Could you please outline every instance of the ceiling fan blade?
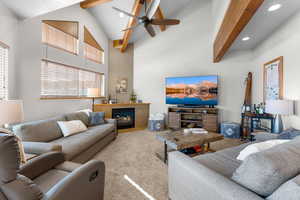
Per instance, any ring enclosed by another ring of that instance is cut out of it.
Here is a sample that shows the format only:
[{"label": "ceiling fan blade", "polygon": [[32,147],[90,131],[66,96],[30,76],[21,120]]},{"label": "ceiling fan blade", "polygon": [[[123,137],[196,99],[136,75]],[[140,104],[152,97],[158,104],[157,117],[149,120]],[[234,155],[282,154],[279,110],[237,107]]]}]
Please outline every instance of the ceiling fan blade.
[{"label": "ceiling fan blade", "polygon": [[112,7],[113,9],[126,15],[130,17],[131,17],[139,19],[139,17],[131,14],[132,13],[127,12],[115,7]]},{"label": "ceiling fan blade", "polygon": [[134,29],[141,25],[143,23],[138,23],[138,24],[130,27],[123,30],[121,31],[125,31]]},{"label": "ceiling fan blade", "polygon": [[149,7],[146,13],[146,16],[149,18],[147,19],[152,19],[152,18],[157,10],[160,4],[160,0],[152,0],[152,2]]},{"label": "ceiling fan blade", "polygon": [[153,25],[175,25],[180,24],[180,20],[174,19],[166,19],[160,20],[156,19],[152,19],[150,23]]},{"label": "ceiling fan blade", "polygon": [[156,35],[155,32],[154,28],[153,27],[150,23],[146,23],[148,24],[144,24],[144,26],[147,31],[150,35],[152,37],[154,37]]}]

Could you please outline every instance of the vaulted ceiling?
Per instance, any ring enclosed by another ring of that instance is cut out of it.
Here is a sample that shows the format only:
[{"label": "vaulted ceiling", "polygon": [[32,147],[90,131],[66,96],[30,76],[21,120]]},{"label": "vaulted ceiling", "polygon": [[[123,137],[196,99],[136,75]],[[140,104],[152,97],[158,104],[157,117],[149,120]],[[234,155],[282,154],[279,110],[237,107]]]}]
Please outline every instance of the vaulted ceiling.
[{"label": "vaulted ceiling", "polygon": [[31,18],[40,15],[62,8],[76,4],[82,1],[83,0],[1,0],[4,4],[14,12],[20,19]]},{"label": "vaulted ceiling", "polygon": [[[119,12],[112,9],[112,5],[123,10],[131,12],[134,4],[135,0],[113,0],[113,1],[99,5],[89,9],[93,15],[94,15],[105,30],[110,39],[115,40],[120,39],[124,36],[122,30],[126,28],[129,18],[125,16],[125,17],[121,18]],[[169,18],[173,16],[187,5],[191,0],[161,0],[160,6],[166,18]],[[143,36],[145,31],[143,27],[138,27],[134,32],[130,42],[132,42]]]},{"label": "vaulted ceiling", "polygon": [[[253,49],[271,34],[287,20],[291,16],[300,10],[300,0],[265,0],[262,6],[258,10],[254,16],[232,45],[230,50],[242,50]],[[96,18],[103,28],[109,38],[113,40],[120,39],[124,36],[121,30],[127,27],[128,17],[120,17],[120,13],[112,9],[112,6],[131,12],[135,0],[113,0],[87,9],[96,17]],[[40,15],[62,8],[76,4],[83,0],[1,0],[5,5],[15,12],[18,17],[22,19],[34,17]],[[166,18],[172,18],[192,0],[161,0],[160,6]],[[150,37],[145,33],[144,27],[139,27],[134,32],[130,41],[133,42],[142,37]],[[272,12],[268,12],[268,9],[271,5],[280,3],[282,6],[279,10]],[[250,37],[249,41],[243,41],[243,37]],[[198,26],[201,26],[200,21]],[[197,23],[198,19],[194,22]]]},{"label": "vaulted ceiling", "polygon": [[[289,17],[296,13],[300,11],[300,0],[265,0],[261,7],[257,11],[251,20],[235,41],[230,50],[247,50],[252,49],[256,47],[267,38],[283,24],[287,21]],[[280,4],[282,8],[272,12],[267,11],[271,6],[276,4]],[[246,37],[249,37],[250,39],[246,41],[241,40]]]}]

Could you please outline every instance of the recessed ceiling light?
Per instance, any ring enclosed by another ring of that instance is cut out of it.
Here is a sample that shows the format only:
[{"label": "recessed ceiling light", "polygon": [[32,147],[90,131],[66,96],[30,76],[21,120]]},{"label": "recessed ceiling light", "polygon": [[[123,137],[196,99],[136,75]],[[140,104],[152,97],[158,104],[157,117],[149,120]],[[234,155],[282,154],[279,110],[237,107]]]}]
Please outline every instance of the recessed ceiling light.
[{"label": "recessed ceiling light", "polygon": [[271,6],[268,8],[269,13],[270,12],[275,11],[281,8],[282,5],[280,4],[275,4]]},{"label": "recessed ceiling light", "polygon": [[124,16],[124,13],[120,12],[119,16],[121,17],[119,18],[124,18],[125,14]]},{"label": "recessed ceiling light", "polygon": [[247,36],[247,37],[242,38],[242,41],[246,41],[250,40],[250,37]]}]

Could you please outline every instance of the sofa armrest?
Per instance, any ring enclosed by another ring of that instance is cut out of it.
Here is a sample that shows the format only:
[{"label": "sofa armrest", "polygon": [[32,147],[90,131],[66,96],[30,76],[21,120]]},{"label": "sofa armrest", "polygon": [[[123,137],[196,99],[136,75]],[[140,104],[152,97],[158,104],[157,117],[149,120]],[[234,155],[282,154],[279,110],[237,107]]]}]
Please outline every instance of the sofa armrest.
[{"label": "sofa armrest", "polygon": [[25,153],[32,154],[36,154],[38,155],[46,153],[55,151],[57,152],[61,152],[62,150],[62,146],[57,144],[46,143],[40,142],[27,142],[23,141],[22,144],[23,144]]},{"label": "sofa armrest", "polygon": [[103,200],[104,193],[105,173],[105,166],[103,162],[99,161],[92,160],[83,165],[75,170],[59,182],[46,193],[47,200],[69,199],[76,200],[81,200],[85,199],[92,200]]},{"label": "sofa armrest", "polygon": [[255,140],[258,141],[265,141],[269,140],[276,139],[278,138],[279,134],[274,134],[266,132],[258,132],[256,133],[252,133],[252,136],[253,134]]},{"label": "sofa armrest", "polygon": [[241,198],[244,200],[263,200],[261,197],[250,191],[240,185],[216,172],[204,166],[197,162],[193,159],[179,152],[170,152],[169,155],[168,165],[169,171],[168,170],[169,184],[169,198],[173,200],[197,200],[201,199],[210,200],[240,200]]},{"label": "sofa armrest", "polygon": [[110,124],[114,124],[115,128],[115,131],[117,135],[118,133],[117,124],[117,120],[115,119],[105,119],[105,122]]},{"label": "sofa armrest", "polygon": [[65,160],[63,153],[59,152],[49,152],[51,153],[46,153],[42,155],[36,157],[28,161],[28,162],[21,166],[19,173],[31,179],[35,179],[37,177],[53,168],[58,165],[64,162]]}]

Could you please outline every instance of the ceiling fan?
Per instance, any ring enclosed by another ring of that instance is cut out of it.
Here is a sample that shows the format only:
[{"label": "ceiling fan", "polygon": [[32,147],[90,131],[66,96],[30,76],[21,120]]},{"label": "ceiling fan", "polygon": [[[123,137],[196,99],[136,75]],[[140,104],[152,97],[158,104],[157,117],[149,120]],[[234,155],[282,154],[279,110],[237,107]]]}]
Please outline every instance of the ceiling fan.
[{"label": "ceiling fan", "polygon": [[139,26],[142,25],[144,25],[144,27],[151,37],[152,37],[156,36],[155,31],[152,25],[176,25],[180,23],[180,20],[174,19],[161,19],[163,20],[157,19],[153,19],[153,17],[158,8],[160,4],[160,0],[152,0],[151,4],[150,4],[148,8],[147,4],[147,0],[141,0],[141,3],[144,4],[145,10],[145,16],[139,17],[115,7],[112,8],[130,17],[137,19],[137,23],[136,25],[123,30],[124,31],[134,29]]}]

